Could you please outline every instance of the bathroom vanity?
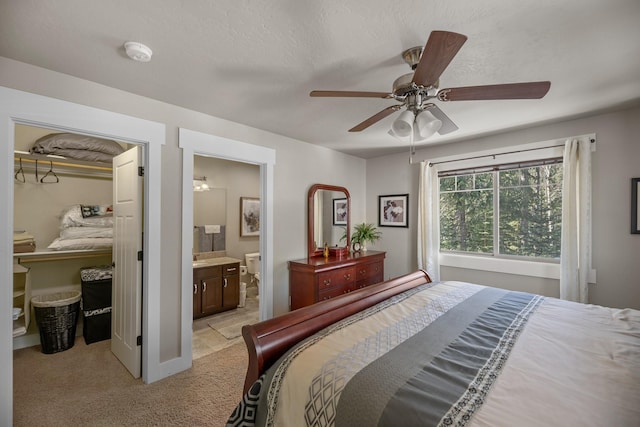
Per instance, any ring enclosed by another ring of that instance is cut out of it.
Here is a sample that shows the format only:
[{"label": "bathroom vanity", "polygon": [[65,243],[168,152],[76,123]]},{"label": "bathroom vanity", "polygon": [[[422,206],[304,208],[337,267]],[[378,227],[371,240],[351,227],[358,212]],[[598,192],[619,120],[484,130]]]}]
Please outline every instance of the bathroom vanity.
[{"label": "bathroom vanity", "polygon": [[239,303],[240,287],[240,260],[228,257],[220,257],[194,261],[193,264],[193,319],[229,310],[236,309]]}]

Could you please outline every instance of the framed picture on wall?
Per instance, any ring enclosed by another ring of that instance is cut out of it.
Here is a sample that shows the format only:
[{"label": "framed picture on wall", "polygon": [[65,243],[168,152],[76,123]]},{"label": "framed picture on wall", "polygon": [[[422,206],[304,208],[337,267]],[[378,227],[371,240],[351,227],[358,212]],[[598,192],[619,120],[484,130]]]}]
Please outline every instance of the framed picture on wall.
[{"label": "framed picture on wall", "polygon": [[333,225],[347,225],[347,198],[340,198],[338,199],[333,199]]},{"label": "framed picture on wall", "polygon": [[240,197],[240,236],[242,237],[259,236],[260,226],[260,200],[256,198]]},{"label": "framed picture on wall", "polygon": [[379,226],[394,227],[408,227],[408,194],[401,194],[399,195],[385,195],[379,196]]},{"label": "framed picture on wall", "polygon": [[631,201],[631,234],[640,234],[640,178],[632,178]]}]

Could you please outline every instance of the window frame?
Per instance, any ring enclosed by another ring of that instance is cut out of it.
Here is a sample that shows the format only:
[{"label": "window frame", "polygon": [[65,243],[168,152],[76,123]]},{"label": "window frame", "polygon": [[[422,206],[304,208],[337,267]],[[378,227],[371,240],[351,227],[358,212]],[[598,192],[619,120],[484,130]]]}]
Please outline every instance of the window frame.
[{"label": "window frame", "polygon": [[[473,174],[474,190],[478,190],[480,190],[475,188],[476,175],[481,174],[491,173],[491,187],[485,187],[491,190],[493,195],[492,200],[492,211],[493,215],[492,232],[492,252],[488,253],[458,250],[443,250],[448,254],[471,255],[482,257],[488,257],[537,262],[560,263],[560,257],[552,258],[539,256],[513,255],[500,253],[500,192],[503,187],[500,186],[500,173],[506,171],[527,168],[562,164],[562,157],[559,156],[553,159],[542,159],[525,162],[521,162],[517,165],[500,163],[506,167],[502,168],[497,165],[491,170],[475,170],[471,171],[460,169],[455,169],[460,173],[450,174],[438,178],[439,180],[446,177],[455,178],[461,176]],[[463,192],[473,190],[453,190]],[[440,185],[438,185],[440,195]],[[444,251],[440,248],[440,252]]]},{"label": "window frame", "polygon": [[[477,253],[451,251],[441,252],[438,243],[439,261],[441,266],[469,269],[499,273],[522,275],[552,279],[560,279],[560,265],[558,259],[537,258],[508,255],[495,256],[491,254],[484,255]],[[492,165],[534,161],[557,157],[563,157],[564,151],[564,142],[566,138],[545,141],[506,147],[454,156],[449,156],[430,160],[439,172],[488,167]],[[498,198],[494,196],[494,204],[499,202]],[[438,213],[440,192],[438,187]]]}]

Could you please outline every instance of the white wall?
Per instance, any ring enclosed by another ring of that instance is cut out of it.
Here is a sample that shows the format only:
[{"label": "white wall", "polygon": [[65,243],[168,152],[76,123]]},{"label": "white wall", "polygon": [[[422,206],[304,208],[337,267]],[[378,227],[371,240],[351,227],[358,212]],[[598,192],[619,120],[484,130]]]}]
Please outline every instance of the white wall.
[{"label": "white wall", "polygon": [[0,57],[0,85],[15,89],[86,105],[166,124],[167,141],[162,150],[162,179],[160,183],[162,195],[162,272],[160,311],[164,314],[159,325],[161,341],[161,361],[170,360],[178,356],[180,345],[181,212],[182,160],[181,151],[178,147],[178,128],[182,127],[231,139],[276,149],[276,163],[274,173],[274,276],[273,313],[277,315],[288,311],[288,260],[306,257],[306,203],[308,187],[317,182],[347,187],[352,196],[352,218],[363,220],[365,210],[365,160],[196,112],[37,67]]},{"label": "white wall", "polygon": [[[630,235],[630,178],[640,176],[640,108],[634,108],[525,129],[453,144],[442,144],[417,150],[415,161],[490,149],[593,133],[597,135],[597,150],[592,157],[593,189],[593,268],[597,270],[597,284],[590,287],[590,303],[607,306],[640,308],[640,235]],[[377,222],[377,195],[410,193],[410,229],[398,229],[380,228],[384,235],[374,248],[387,251],[386,275],[396,276],[417,269],[416,239],[417,197],[419,164],[408,165],[408,153],[367,160],[367,220]],[[462,280],[558,296],[558,281],[513,275],[509,276],[465,269],[442,267],[441,279]]]}]

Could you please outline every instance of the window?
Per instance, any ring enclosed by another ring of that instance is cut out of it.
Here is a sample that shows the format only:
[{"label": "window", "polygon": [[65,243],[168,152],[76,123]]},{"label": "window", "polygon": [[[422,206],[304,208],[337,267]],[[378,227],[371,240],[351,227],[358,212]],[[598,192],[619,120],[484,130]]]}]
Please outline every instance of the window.
[{"label": "window", "polygon": [[460,252],[504,257],[537,258],[546,260],[559,259],[560,251],[562,204],[562,167],[561,158],[521,165],[500,165],[478,171],[460,171],[444,172],[439,175],[440,205],[440,252]]}]

